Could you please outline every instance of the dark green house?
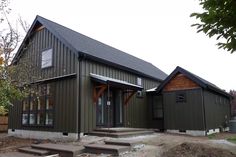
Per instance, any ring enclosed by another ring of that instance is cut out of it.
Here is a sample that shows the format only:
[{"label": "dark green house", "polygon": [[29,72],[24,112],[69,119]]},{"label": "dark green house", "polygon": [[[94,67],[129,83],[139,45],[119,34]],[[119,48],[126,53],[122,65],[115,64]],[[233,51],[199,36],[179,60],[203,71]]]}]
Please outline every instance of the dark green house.
[{"label": "dark green house", "polygon": [[230,102],[231,96],[226,92],[222,90],[215,85],[184,69],[180,67],[177,67],[162,83],[161,85],[154,90],[147,92],[150,94],[149,101],[150,106],[153,106],[152,110],[154,114],[160,112],[164,115],[162,119],[157,119],[155,124],[156,128],[160,128],[166,130],[167,132],[180,133],[195,135],[202,135],[204,136],[216,132],[223,131],[228,129],[228,125],[230,118]]},{"label": "dark green house", "polygon": [[32,80],[32,84],[37,86],[38,96],[32,95],[19,102],[16,102],[9,112],[9,134],[22,137],[41,138],[68,138],[75,139],[79,138],[81,134],[89,132],[98,127],[134,127],[145,128],[152,127],[149,122],[148,106],[145,90],[158,86],[167,76],[165,73],[150,63],[104,44],[42,17],[37,16],[21,45],[13,61],[14,66],[20,65],[23,59],[27,58],[35,69],[30,75],[34,76]]}]

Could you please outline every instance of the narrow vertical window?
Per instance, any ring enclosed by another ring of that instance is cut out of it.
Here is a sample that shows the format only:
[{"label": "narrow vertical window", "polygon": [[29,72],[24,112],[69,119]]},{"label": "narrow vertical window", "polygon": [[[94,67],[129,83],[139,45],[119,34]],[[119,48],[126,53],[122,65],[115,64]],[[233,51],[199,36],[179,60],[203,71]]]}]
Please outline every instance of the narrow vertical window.
[{"label": "narrow vertical window", "polygon": [[[137,91],[137,95],[135,95],[139,98],[142,98],[143,96],[143,92],[141,91]],[[142,86],[142,79],[138,77],[137,80],[137,85]]]},{"label": "narrow vertical window", "polygon": [[23,113],[22,116],[22,123],[23,125],[27,125],[28,123],[28,114],[27,113]]},{"label": "narrow vertical window", "polygon": [[153,98],[152,107],[152,111],[153,109],[152,115],[153,119],[162,119],[163,117],[163,112],[162,97],[160,96],[154,96]]},{"label": "narrow vertical window", "polygon": [[41,68],[45,68],[53,66],[52,65],[53,51],[52,49],[49,49],[42,52],[41,64]]},{"label": "narrow vertical window", "polygon": [[23,109],[22,114],[22,125],[27,125],[28,123],[29,117],[28,113],[29,115],[29,102],[27,97],[26,99],[22,101],[22,106],[23,104],[22,111]]},{"label": "narrow vertical window", "polygon": [[142,86],[142,79],[138,77],[137,80],[137,85]]}]

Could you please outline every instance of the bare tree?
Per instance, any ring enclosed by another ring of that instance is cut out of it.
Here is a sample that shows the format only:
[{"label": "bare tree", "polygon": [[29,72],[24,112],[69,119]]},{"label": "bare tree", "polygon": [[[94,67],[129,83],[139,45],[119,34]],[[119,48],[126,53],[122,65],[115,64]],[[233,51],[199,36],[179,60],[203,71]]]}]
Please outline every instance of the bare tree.
[{"label": "bare tree", "polygon": [[24,21],[20,15],[19,16],[18,20],[22,28],[25,32],[26,33],[27,33],[30,27],[30,26],[25,20]]},{"label": "bare tree", "polygon": [[[11,63],[12,60],[15,54],[15,50],[16,50],[21,39],[20,38],[21,36],[17,29],[12,26],[12,24],[8,18],[11,10],[8,6],[9,4],[9,0],[0,0],[1,1],[0,6],[0,17],[1,15],[0,21],[2,26],[5,26],[5,28],[1,28],[0,33],[0,106],[4,106],[4,107],[8,108],[9,105],[12,105],[12,101],[21,99],[28,95],[29,91],[33,91],[28,89],[30,88],[29,84],[33,79],[31,75],[30,74],[29,70],[34,70],[34,68],[30,65],[30,61],[26,58],[19,63],[19,65],[15,66]],[[29,26],[24,20],[20,17],[18,21],[25,32],[28,30]]]}]

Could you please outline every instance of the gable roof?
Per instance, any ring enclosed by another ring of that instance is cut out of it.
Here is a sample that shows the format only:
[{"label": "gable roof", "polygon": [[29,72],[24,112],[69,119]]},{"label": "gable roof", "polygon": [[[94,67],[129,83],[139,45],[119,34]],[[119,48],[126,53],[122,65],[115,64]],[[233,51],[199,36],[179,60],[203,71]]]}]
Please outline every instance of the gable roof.
[{"label": "gable roof", "polygon": [[205,89],[207,89],[226,96],[229,97],[231,97],[230,94],[229,94],[215,85],[208,81],[188,71],[178,66],[177,66],[175,70],[161,83],[159,87],[156,88],[156,90],[158,93],[162,91],[162,90],[165,86],[167,84],[171,81],[172,77],[173,78],[179,73],[183,74],[191,80],[196,83],[201,87]]},{"label": "gable roof", "polygon": [[[155,79],[162,81],[168,76],[164,72],[150,63],[138,58],[112,47],[93,39],[86,36],[70,29],[54,22],[44,18],[40,16],[37,16],[32,25],[23,42],[29,37],[34,27],[38,22],[44,26],[60,40],[66,45],[80,57],[81,56],[89,58],[106,64],[110,64],[117,67],[131,71],[140,75],[143,75]],[[22,46],[21,46],[18,51],[16,55],[15,60],[19,56]]]}]

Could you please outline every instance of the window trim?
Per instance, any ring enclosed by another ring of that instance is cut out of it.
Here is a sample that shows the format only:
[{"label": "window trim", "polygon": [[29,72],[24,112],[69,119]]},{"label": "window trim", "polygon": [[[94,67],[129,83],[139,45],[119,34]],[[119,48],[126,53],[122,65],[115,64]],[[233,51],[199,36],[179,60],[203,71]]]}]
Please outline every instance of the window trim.
[{"label": "window trim", "polygon": [[[30,95],[23,100],[22,101],[22,106],[21,121],[21,125],[25,127],[54,127],[55,121],[55,111],[54,113],[55,107],[55,100],[51,91],[49,92],[51,93],[44,93],[44,94],[39,96],[39,100],[40,99],[42,98],[44,107],[40,109],[38,109],[39,103],[38,105],[39,101],[37,99],[36,104],[36,109],[35,107],[32,111],[30,108],[30,103],[33,97],[34,98],[36,97],[31,95]],[[53,100],[53,108],[49,109],[46,109],[46,104],[47,98],[52,98]],[[52,124],[46,124],[46,115],[47,113],[51,113],[52,115]],[[45,88],[46,86],[45,92],[46,92],[49,84],[51,90],[53,85],[52,83],[47,83],[45,84],[41,84],[37,87],[43,88],[41,87]],[[43,124],[38,124],[38,115],[39,113],[43,113]],[[30,124],[30,114],[35,114],[35,122],[34,124]],[[28,115],[27,124],[23,124],[23,114],[27,114]],[[24,111],[23,108],[24,107],[23,103],[25,100],[29,105],[28,109]]]},{"label": "window trim", "polygon": [[[53,48],[47,48],[49,49],[44,49],[41,53],[41,69],[44,69],[49,68],[53,66]],[[50,65],[43,65],[43,53],[46,52],[51,52],[50,58],[51,56]]]}]

